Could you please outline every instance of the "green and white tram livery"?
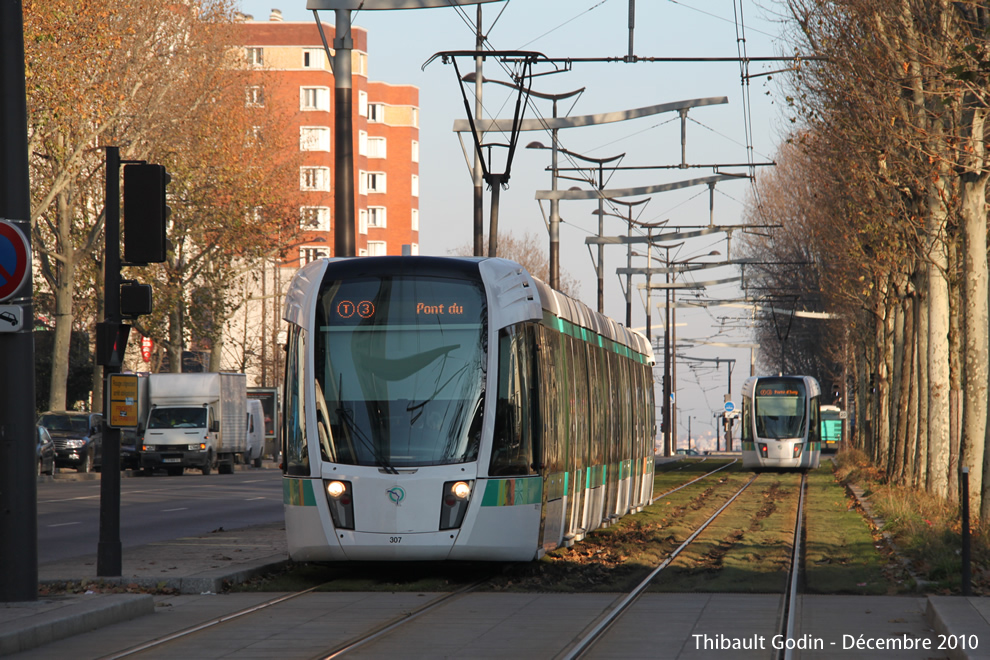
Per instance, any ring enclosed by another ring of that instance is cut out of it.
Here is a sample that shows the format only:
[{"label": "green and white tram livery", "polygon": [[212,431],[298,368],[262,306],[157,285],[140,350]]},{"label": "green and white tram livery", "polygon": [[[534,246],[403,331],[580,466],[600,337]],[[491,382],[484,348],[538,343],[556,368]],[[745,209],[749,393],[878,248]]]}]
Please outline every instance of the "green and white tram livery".
[{"label": "green and white tram livery", "polygon": [[651,349],[645,339],[535,280],[516,263],[500,259],[446,259],[425,256],[316,260],[299,270],[287,293],[285,318],[289,323],[283,421],[285,514],[290,556],[302,561],[459,559],[529,561],[553,548],[582,539],[587,532],[646,505],[652,497],[654,420]]},{"label": "green and white tram livery", "polygon": [[808,376],[780,376],[749,378],[744,384],[742,394],[742,454],[744,468],[817,468],[820,460],[821,446],[820,404],[821,390],[817,380]]}]

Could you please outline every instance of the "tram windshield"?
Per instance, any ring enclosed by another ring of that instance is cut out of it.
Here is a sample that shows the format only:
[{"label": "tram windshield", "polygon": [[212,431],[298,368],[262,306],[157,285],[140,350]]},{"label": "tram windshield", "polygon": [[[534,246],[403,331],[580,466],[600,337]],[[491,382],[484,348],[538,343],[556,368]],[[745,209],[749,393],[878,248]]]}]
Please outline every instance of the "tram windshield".
[{"label": "tram windshield", "polygon": [[806,428],[806,391],[802,380],[784,379],[766,379],[758,381],[755,390],[755,420],[757,438],[778,439],[804,437]]},{"label": "tram windshield", "polygon": [[337,463],[378,466],[390,472],[396,468],[476,461],[481,434],[487,349],[487,314],[485,293],[479,281],[424,276],[382,276],[324,282],[317,305],[317,334],[315,341],[316,418],[323,460]]}]

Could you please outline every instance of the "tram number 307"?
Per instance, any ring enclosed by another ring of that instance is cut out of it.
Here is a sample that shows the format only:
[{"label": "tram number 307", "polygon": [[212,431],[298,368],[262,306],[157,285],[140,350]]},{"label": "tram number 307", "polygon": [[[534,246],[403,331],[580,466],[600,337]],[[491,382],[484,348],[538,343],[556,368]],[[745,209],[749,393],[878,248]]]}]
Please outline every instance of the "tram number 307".
[{"label": "tram number 307", "polygon": [[402,537],[400,536],[393,536],[389,537],[389,543],[392,544],[396,544],[401,543]]}]

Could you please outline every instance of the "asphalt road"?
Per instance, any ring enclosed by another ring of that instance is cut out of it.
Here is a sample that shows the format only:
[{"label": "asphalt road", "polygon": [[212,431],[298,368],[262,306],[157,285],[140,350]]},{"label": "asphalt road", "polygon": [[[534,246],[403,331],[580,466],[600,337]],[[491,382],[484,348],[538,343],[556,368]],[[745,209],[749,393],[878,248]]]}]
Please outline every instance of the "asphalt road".
[{"label": "asphalt road", "polygon": [[[158,476],[121,478],[120,539],[123,548],[207,533],[222,527],[227,530],[283,520],[281,471],[275,469],[253,469],[228,475],[213,474],[206,476],[190,471],[179,477]],[[100,480],[64,480],[57,478],[40,482],[37,490],[38,564],[97,553],[100,524]]]}]

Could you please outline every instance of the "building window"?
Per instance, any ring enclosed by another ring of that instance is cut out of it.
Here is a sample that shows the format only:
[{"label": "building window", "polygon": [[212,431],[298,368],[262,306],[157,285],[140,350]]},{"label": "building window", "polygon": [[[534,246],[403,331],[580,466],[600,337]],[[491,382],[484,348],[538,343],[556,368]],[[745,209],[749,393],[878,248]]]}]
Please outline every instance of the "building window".
[{"label": "building window", "polygon": [[314,191],[329,191],[329,168],[323,167],[302,167],[301,172],[300,189]]},{"label": "building window", "polygon": [[411,158],[412,162],[417,163],[419,162],[419,142],[413,139],[411,147]]},{"label": "building window", "polygon": [[313,68],[322,69],[326,68],[326,59],[324,51],[321,49],[303,49],[303,68]]},{"label": "building window", "polygon": [[367,156],[367,143],[368,137],[366,131],[359,131],[358,148],[358,154],[362,156]]},{"label": "building window", "polygon": [[367,76],[367,61],[368,57],[366,53],[358,52],[357,63],[355,74],[360,75]]},{"label": "building window", "polygon": [[300,257],[300,266],[305,265],[317,259],[329,257],[329,248],[324,246],[302,246],[299,251]]},{"label": "building window", "polygon": [[330,231],[330,208],[326,207],[300,207],[300,228],[309,231]]},{"label": "building window", "polygon": [[417,127],[417,129],[419,125],[418,118],[418,108],[412,108],[412,123],[413,127]]},{"label": "building window", "polygon": [[419,247],[417,243],[412,243],[410,247],[410,253],[413,257],[419,255]]},{"label": "building window", "polygon": [[248,64],[254,66],[263,66],[263,48],[257,47],[250,47],[246,49],[246,56]]},{"label": "building window", "polygon": [[368,207],[368,226],[372,228],[386,228],[386,207]]},{"label": "building window", "polygon": [[329,111],[329,88],[323,87],[302,87],[300,90],[300,106],[301,110],[310,110]]},{"label": "building window", "polygon": [[367,92],[363,91],[359,91],[358,98],[358,114],[363,117],[367,117],[368,111],[368,96]]},{"label": "building window", "polygon": [[384,104],[376,103],[368,103],[368,118],[369,122],[380,123],[384,121]]},{"label": "building window", "polygon": [[246,144],[247,147],[254,147],[262,143],[263,136],[262,131],[262,127],[258,126],[253,126],[247,131]]},{"label": "building window", "polygon": [[358,255],[359,257],[368,256],[368,250],[366,249],[359,249],[358,251]]},{"label": "building window", "polygon": [[358,226],[358,233],[364,235],[368,233],[368,214],[367,210],[359,210],[358,217],[359,221]]},{"label": "building window", "polygon": [[368,241],[367,246],[368,256],[387,256],[387,247],[385,241]]},{"label": "building window", "polygon": [[367,155],[371,158],[386,158],[386,138],[382,137],[369,137],[367,140]]},{"label": "building window", "polygon": [[366,175],[366,186],[365,186],[367,193],[382,193],[386,192],[386,176],[384,172],[368,172]]},{"label": "building window", "polygon": [[411,231],[419,231],[419,213],[418,209],[411,209]]},{"label": "building window", "polygon": [[413,197],[419,197],[419,179],[418,175],[413,174],[411,180],[411,193]]},{"label": "building window", "polygon": [[327,127],[300,127],[300,150],[305,151],[330,151],[330,129]]},{"label": "building window", "polygon": [[262,86],[248,86],[246,89],[246,106],[251,107],[264,107],[264,98]]}]

